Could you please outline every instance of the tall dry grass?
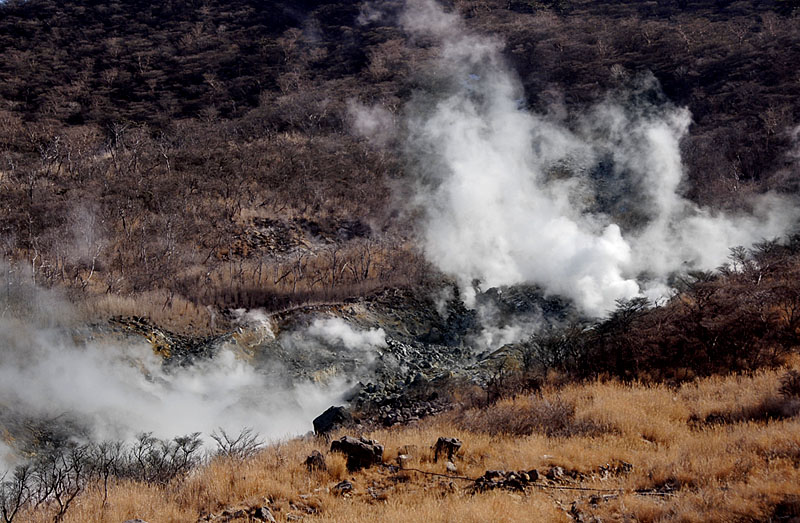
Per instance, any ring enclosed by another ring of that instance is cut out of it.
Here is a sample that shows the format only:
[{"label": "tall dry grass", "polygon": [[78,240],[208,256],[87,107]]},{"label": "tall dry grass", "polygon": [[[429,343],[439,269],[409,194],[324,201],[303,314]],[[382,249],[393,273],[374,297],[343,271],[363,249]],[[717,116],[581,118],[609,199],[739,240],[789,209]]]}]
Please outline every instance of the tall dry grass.
[{"label": "tall dry grass", "polygon": [[[328,453],[326,441],[307,437],[276,443],[246,462],[218,459],[181,480],[162,487],[127,482],[112,484],[106,501],[99,485],[85,492],[67,514],[66,522],[119,522],[136,516],[152,523],[189,522],[236,507],[269,506],[279,522],[301,517],[308,521],[567,521],[574,517],[638,521],[776,521],[798,516],[800,493],[800,418],[795,412],[764,414],[777,403],[795,401],[780,392],[783,369],[699,380],[676,387],[602,382],[544,388],[541,393],[500,401],[488,407],[458,409],[409,426],[374,431],[366,435],[385,445],[384,462],[394,464],[399,453],[411,455],[404,467],[448,475],[444,462],[435,462],[431,448],[439,436],[459,437],[464,445],[454,460],[458,478],[378,467],[347,473],[343,457]],[[543,473],[553,466],[561,466],[576,479],[549,483],[549,487],[578,487],[602,491],[532,487],[521,493],[501,490],[474,494],[466,487],[487,470],[538,470]],[[327,454],[328,471],[307,471],[302,461],[316,448]],[[601,466],[624,461],[634,466],[629,472],[602,473]],[[23,521],[46,522],[52,515],[42,509],[24,515]],[[353,491],[343,497],[331,488],[346,478],[353,484]]]}]

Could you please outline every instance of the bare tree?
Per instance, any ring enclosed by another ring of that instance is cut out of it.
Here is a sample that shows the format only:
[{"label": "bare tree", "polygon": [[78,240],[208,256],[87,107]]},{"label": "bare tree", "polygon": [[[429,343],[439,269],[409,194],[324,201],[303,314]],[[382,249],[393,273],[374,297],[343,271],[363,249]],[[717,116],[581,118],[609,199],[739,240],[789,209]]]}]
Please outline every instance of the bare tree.
[{"label": "bare tree", "polygon": [[221,427],[211,434],[211,438],[217,443],[216,455],[239,460],[247,459],[258,453],[263,448],[264,443],[254,431],[250,428],[245,428],[235,437],[226,433]]},{"label": "bare tree", "polygon": [[5,480],[5,473],[0,480],[0,513],[5,523],[12,523],[19,512],[30,500],[31,492],[30,492],[31,466],[26,464],[15,468],[11,479]]}]

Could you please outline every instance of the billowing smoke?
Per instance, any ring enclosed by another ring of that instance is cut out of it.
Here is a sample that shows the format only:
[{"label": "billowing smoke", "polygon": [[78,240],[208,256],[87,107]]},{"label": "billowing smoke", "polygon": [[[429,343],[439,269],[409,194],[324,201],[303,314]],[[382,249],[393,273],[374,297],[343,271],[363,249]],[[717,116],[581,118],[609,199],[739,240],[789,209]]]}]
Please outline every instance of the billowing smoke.
[{"label": "billowing smoke", "polygon": [[317,379],[323,379],[327,376],[346,376],[349,381],[368,380],[376,362],[376,357],[381,354],[381,349],[387,347],[386,335],[383,329],[359,329],[339,317],[315,318],[307,327],[283,333],[278,338],[278,342],[293,364],[296,372]]},{"label": "billowing smoke", "polygon": [[76,344],[60,329],[42,329],[14,320],[1,320],[0,325],[0,400],[8,409],[5,415],[41,420],[68,420],[87,430],[87,436],[96,439],[130,439],[140,432],[153,432],[156,437],[167,438],[194,432],[209,434],[220,427],[233,434],[248,426],[269,439],[279,438],[306,432],[310,429],[310,421],[344,392],[344,380],[333,380],[325,384],[302,381],[287,383],[276,367],[267,373],[261,372],[229,350],[221,350],[211,359],[199,359],[191,366],[166,368],[161,360],[146,343],[127,345],[94,343]]},{"label": "billowing smoke", "polygon": [[502,326],[498,326],[490,320],[480,318],[484,327],[478,335],[472,342],[472,346],[478,349],[487,350],[493,350],[498,349],[508,344],[512,344],[528,338],[541,328],[541,323],[531,320],[511,323]]},{"label": "billowing smoke", "polygon": [[[232,344],[222,344],[211,358],[196,358],[189,366],[167,365],[145,340],[126,342],[101,327],[86,331],[69,305],[52,294],[26,283],[14,282],[8,302],[5,291],[0,299],[0,421],[0,433],[13,438],[22,435],[16,430],[33,422],[55,433],[60,431],[73,438],[98,440],[131,440],[144,431],[163,439],[200,431],[204,439],[220,427],[231,435],[250,427],[267,441],[308,432],[313,418],[340,399],[351,385],[349,374],[330,372],[312,377],[314,367],[324,367],[325,361],[312,362],[310,354],[334,346],[337,358],[348,356],[356,367],[369,360],[366,356],[374,348],[387,345],[382,330],[359,331],[340,319],[316,320],[307,328],[289,332],[276,341],[267,316],[259,311],[238,311],[240,322],[257,335],[251,340],[263,347],[280,347],[288,353],[285,358],[248,358]],[[8,445],[0,438],[0,465],[9,466],[23,439]],[[310,371],[302,375],[288,366],[295,357]]]},{"label": "billowing smoke", "polygon": [[[417,202],[426,215],[422,242],[425,253],[440,269],[459,278],[467,295],[475,278],[481,280],[485,288],[529,282],[542,286],[546,292],[570,297],[588,314],[602,316],[613,308],[615,301],[645,294],[654,299],[666,293],[666,276],[678,270],[714,268],[724,261],[731,246],[746,245],[782,234],[798,219],[797,208],[787,198],[768,193],[753,202],[750,215],[730,215],[701,208],[680,195],[685,175],[679,147],[692,119],[688,111],[665,102],[658,105],[641,102],[642,96],[611,96],[569,126],[552,115],[537,115],[523,109],[523,88],[502,59],[499,41],[471,34],[456,15],[444,12],[434,0],[409,0],[401,22],[412,38],[438,41],[441,50],[431,94],[420,94],[408,110],[408,155],[420,180]],[[643,92],[658,88],[653,77],[643,77],[637,89]],[[603,200],[614,199],[617,215],[603,207]]]}]

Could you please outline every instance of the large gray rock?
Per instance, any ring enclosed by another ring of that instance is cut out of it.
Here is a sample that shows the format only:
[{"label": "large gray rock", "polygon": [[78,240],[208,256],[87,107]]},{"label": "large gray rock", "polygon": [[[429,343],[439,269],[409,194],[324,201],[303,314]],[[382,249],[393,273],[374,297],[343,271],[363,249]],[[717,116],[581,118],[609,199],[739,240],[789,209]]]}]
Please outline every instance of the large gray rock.
[{"label": "large gray rock", "polygon": [[369,467],[373,465],[382,463],[384,450],[383,446],[372,440],[364,438],[357,439],[349,436],[343,436],[341,439],[333,441],[330,448],[331,452],[339,452],[345,454],[347,458],[347,467],[349,471],[354,471]]},{"label": "large gray rock", "polygon": [[440,456],[444,455],[448,461],[451,461],[455,455],[462,446],[462,442],[456,438],[439,437],[434,448],[434,461],[437,462]]},{"label": "large gray rock", "polygon": [[313,420],[314,431],[318,435],[325,435],[335,430],[344,426],[352,421],[352,417],[345,407],[341,406],[332,406],[319,416]]},{"label": "large gray rock", "polygon": [[259,521],[263,521],[271,523],[277,523],[269,507],[262,506],[254,509],[250,517]]},{"label": "large gray rock", "polygon": [[327,470],[325,458],[319,451],[315,450],[307,457],[304,463],[309,471],[323,471]]}]

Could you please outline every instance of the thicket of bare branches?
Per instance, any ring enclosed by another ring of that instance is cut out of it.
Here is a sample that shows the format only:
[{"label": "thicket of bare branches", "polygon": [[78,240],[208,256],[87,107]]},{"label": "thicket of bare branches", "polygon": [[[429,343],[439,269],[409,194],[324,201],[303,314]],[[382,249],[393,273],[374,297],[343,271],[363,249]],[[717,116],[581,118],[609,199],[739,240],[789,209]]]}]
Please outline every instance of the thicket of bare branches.
[{"label": "thicket of bare branches", "polygon": [[264,447],[258,436],[248,428],[235,435],[220,429],[211,435],[217,447],[209,452],[204,452],[199,432],[164,440],[153,437],[151,433],[142,433],[132,444],[118,441],[82,444],[71,442],[55,446],[43,446],[28,460],[0,476],[0,516],[5,523],[15,521],[22,512],[34,510],[43,511],[51,515],[54,522],[61,521],[75,499],[91,486],[101,489],[104,496],[104,507],[111,485],[126,481],[163,486],[183,479],[190,471],[214,458],[243,461],[256,455]]}]

